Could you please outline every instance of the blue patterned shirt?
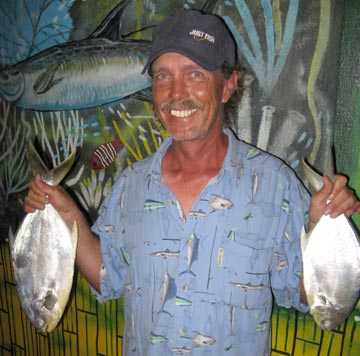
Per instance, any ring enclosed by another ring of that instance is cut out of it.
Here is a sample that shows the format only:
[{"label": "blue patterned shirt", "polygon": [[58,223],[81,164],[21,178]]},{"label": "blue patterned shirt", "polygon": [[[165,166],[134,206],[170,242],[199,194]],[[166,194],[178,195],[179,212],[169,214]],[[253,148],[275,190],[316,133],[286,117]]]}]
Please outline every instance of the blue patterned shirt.
[{"label": "blue patterned shirt", "polygon": [[194,204],[190,213],[185,217],[175,196],[163,182],[161,170],[162,158],[172,141],[169,137],[155,154],[128,167],[113,187],[112,193],[104,202],[98,219],[92,230],[100,236],[104,265],[100,274],[101,294],[97,294],[98,301],[124,296],[125,312],[124,355],[214,355],[235,355],[258,356],[270,354],[271,340],[271,316],[273,297],[278,305],[305,310],[305,306],[300,305],[298,288],[302,269],[302,263],[299,239],[302,226],[307,224],[307,214],[310,197],[292,171],[280,160],[236,139],[230,131],[226,130],[229,140],[228,151],[221,170],[217,176],[210,180]]}]

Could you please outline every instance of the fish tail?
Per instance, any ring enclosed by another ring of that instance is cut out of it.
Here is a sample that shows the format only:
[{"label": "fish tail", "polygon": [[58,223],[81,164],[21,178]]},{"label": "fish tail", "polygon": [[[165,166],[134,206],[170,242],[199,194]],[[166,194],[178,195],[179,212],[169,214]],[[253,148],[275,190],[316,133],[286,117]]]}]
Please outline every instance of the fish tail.
[{"label": "fish tail", "polygon": [[323,184],[322,180],[322,176],[313,169],[308,163],[305,159],[302,159],[301,165],[306,179],[308,180],[312,188],[316,190],[316,191],[320,190]]},{"label": "fish tail", "polygon": [[13,231],[12,230],[11,225],[9,226],[8,239],[9,239],[10,251],[12,251],[14,245],[15,239],[15,235]]},{"label": "fish tail", "polygon": [[157,315],[162,314],[162,313],[170,316],[171,318],[172,316],[172,314],[164,309],[160,310],[157,312]]},{"label": "fish tail", "polygon": [[182,271],[179,275],[179,276],[184,274],[188,273],[195,277],[197,275],[190,269],[186,269],[188,270]]},{"label": "fish tail", "polygon": [[70,170],[74,163],[77,155],[77,151],[75,150],[62,162],[51,170],[49,170],[39,154],[31,140],[28,140],[28,156],[30,165],[34,174],[39,173],[43,181],[51,185],[56,185],[60,183]]}]

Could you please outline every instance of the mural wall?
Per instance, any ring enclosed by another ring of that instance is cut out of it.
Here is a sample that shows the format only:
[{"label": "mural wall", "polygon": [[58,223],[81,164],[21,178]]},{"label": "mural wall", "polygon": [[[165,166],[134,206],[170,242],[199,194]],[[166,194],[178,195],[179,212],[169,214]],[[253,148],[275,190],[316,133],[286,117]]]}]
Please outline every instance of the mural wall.
[{"label": "mural wall", "polygon": [[[360,2],[354,0],[346,1],[345,12],[345,20],[343,24],[343,33],[341,47],[341,53],[339,71],[339,79],[337,91],[337,101],[334,128],[334,136],[337,167],[339,171],[349,174],[351,185],[359,194],[360,188],[360,147],[359,143],[360,131],[360,51],[359,46],[353,45],[360,42]],[[360,216],[355,214],[354,220],[359,228],[360,225]]]},{"label": "mural wall", "polygon": [[[64,183],[74,195],[92,222],[96,217],[99,206],[124,167],[155,152],[167,134],[152,113],[149,77],[140,74],[149,50],[152,26],[168,15],[185,8],[203,8],[222,16],[232,31],[239,48],[239,57],[246,70],[242,97],[230,111],[237,136],[282,158],[303,178],[300,159],[304,157],[321,172],[332,149],[336,114],[341,133],[345,131],[341,111],[336,107],[338,72],[344,84],[352,75],[339,61],[343,55],[339,49],[348,43],[358,62],[359,50],[352,44],[359,40],[359,6],[356,0],[345,3],[340,0],[188,0],[160,1],[150,0],[3,0],[0,5],[0,49],[2,65],[0,78],[0,355],[120,355],[123,335],[122,300],[114,301],[102,305],[96,302],[83,278],[77,274],[67,311],[58,328],[50,334],[43,334],[33,328],[21,310],[12,273],[7,237],[9,229],[15,230],[23,216],[22,205],[28,182],[32,176],[26,154],[27,140],[33,140],[44,152],[44,158],[51,167],[60,164],[74,149],[79,151],[79,158]],[[273,355],[360,355],[360,307],[356,309],[346,322],[333,332],[323,332],[314,323],[311,316],[275,307],[273,315]],[[350,175],[355,189],[360,169],[358,145],[355,134],[347,143],[353,160],[336,166]],[[353,102],[357,115],[346,115],[347,124],[359,128],[359,81],[355,81],[357,92]],[[340,134],[335,132],[335,153],[341,158],[343,140]],[[341,39],[343,25],[346,31]]]}]

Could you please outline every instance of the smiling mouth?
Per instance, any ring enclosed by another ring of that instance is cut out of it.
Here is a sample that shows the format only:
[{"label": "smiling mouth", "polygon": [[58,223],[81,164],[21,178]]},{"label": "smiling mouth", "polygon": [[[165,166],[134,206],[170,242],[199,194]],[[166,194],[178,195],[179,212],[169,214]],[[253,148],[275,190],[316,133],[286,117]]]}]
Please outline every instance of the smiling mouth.
[{"label": "smiling mouth", "polygon": [[198,110],[196,109],[192,109],[190,110],[172,110],[170,111],[172,116],[178,117],[180,118],[187,117],[191,115]]}]

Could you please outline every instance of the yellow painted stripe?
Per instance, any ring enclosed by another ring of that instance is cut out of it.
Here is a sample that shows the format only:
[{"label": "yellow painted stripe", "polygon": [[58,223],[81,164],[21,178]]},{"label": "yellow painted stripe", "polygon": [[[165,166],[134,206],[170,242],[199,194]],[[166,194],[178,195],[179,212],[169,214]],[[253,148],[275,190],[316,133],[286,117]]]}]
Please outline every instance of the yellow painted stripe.
[{"label": "yellow painted stripe", "polygon": [[275,53],[278,54],[280,50],[281,46],[283,33],[282,28],[281,8],[280,4],[281,0],[274,0],[272,3],[273,19],[274,23],[275,41]]},{"label": "yellow painted stripe", "polygon": [[113,124],[118,135],[119,136],[121,141],[126,147],[130,153],[137,161],[141,159],[140,158],[138,155],[129,144],[123,135],[120,129],[120,128],[115,120],[113,120]]},{"label": "yellow painted stripe", "polygon": [[325,54],[329,39],[331,14],[330,11],[331,0],[320,0],[320,12],[319,31],[315,49],[309,75],[307,92],[309,108],[314,121],[315,131],[315,135],[314,144],[309,159],[310,163],[314,162],[319,148],[322,134],[321,127],[318,117],[318,112],[315,101],[314,94],[316,83],[323,59]]}]

